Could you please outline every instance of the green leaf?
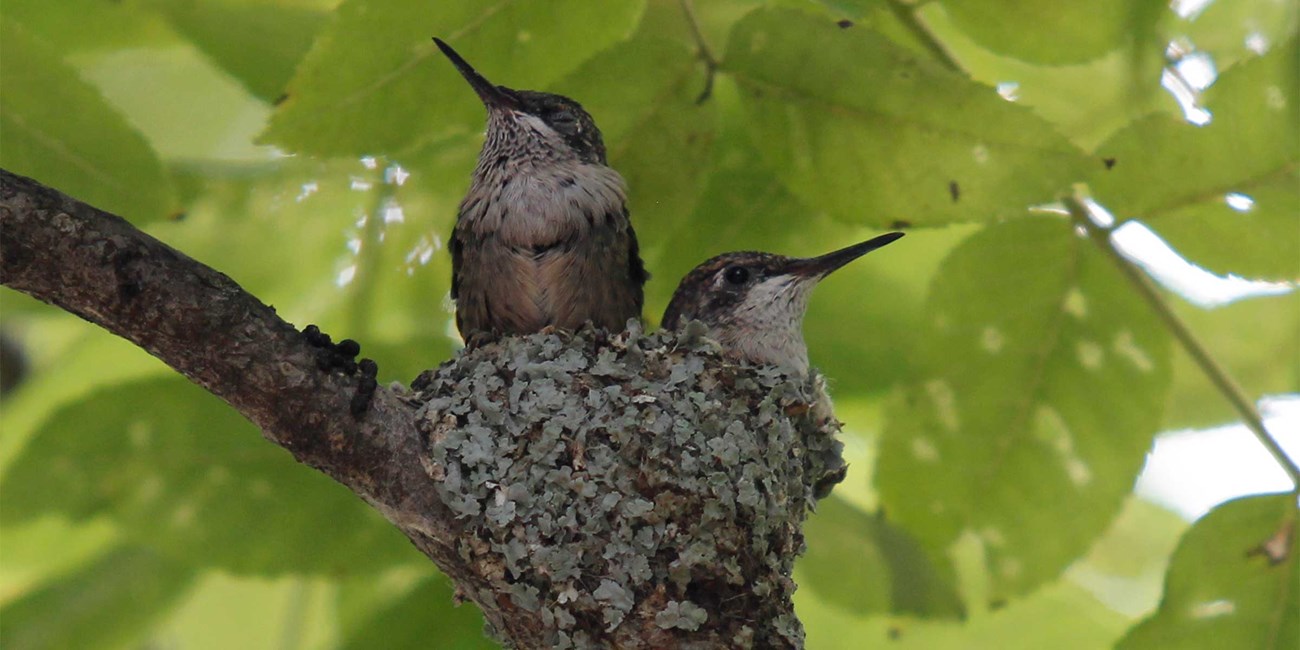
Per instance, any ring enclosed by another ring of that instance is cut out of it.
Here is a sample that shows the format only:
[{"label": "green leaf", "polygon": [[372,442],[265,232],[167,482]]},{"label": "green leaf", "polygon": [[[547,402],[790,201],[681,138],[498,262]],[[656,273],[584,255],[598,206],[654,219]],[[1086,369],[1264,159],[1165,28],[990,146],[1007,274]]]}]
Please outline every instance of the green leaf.
[{"label": "green leaf", "polygon": [[891,650],[1093,650],[1111,647],[1129,625],[1129,620],[1102,603],[1082,588],[1068,581],[1058,581],[991,613],[976,611],[960,624],[945,620],[921,620],[885,616],[862,617],[822,602],[813,590],[799,589],[794,596],[796,610],[807,631],[807,647],[819,650],[860,650],[864,648],[887,648]]},{"label": "green leaf", "polygon": [[43,182],[81,200],[141,224],[173,214],[178,207],[164,169],[145,139],[105,102],[98,92],[79,78],[48,46],[29,35],[19,24],[9,20],[0,21],[0,81],[0,166]]},{"label": "green leaf", "polygon": [[[0,414],[0,471],[7,470],[18,452],[52,414],[99,389],[119,383],[173,373],[171,369],[133,344],[106,331],[90,327],[81,319],[63,312],[27,318],[13,316],[5,300],[6,321],[24,329],[24,345],[33,353],[32,370],[22,389],[6,400]],[[49,355],[42,359],[34,354]]]},{"label": "green leaf", "polygon": [[908,614],[924,617],[961,617],[964,610],[955,589],[955,578],[951,566],[946,562],[936,566],[923,549],[911,536],[890,524],[881,516],[871,517],[838,498],[829,498],[818,503],[818,511],[807,520],[805,527],[808,550],[796,566],[801,575],[800,585],[817,592],[825,600],[860,615],[887,613]]},{"label": "green leaf", "polygon": [[0,15],[21,25],[29,35],[49,43],[56,43],[63,54],[93,51],[109,51],[120,48],[177,44],[179,40],[163,21],[132,3],[108,2],[101,0],[61,0],[55,3],[44,0],[5,0],[0,7]]},{"label": "green leaf", "polygon": [[717,106],[719,128],[703,190],[693,210],[655,220],[641,237],[649,264],[654,270],[654,277],[647,287],[649,305],[663,310],[681,278],[702,261],[724,252],[739,250],[757,250],[796,255],[799,248],[807,247],[806,254],[816,253],[820,247],[835,246],[850,228],[816,214],[783,186],[777,174],[762,163],[759,152],[749,139],[739,93],[734,78],[722,76],[717,79],[707,104]]},{"label": "green leaf", "polygon": [[78,519],[111,513],[128,537],[194,563],[251,573],[366,571],[420,558],[403,536],[344,488],[314,470],[295,463],[288,453],[264,440],[250,424],[220,400],[178,377],[129,383],[97,393],[55,414],[7,471],[0,486],[7,499],[0,520],[6,523],[25,521],[53,511]]},{"label": "green leaf", "polygon": [[1089,61],[1129,42],[1133,34],[1149,31],[1167,4],[1162,0],[1096,0],[1086,3],[1010,0],[943,0],[942,4],[952,18],[967,34],[989,50],[1040,64],[1056,65]]},{"label": "green leaf", "polygon": [[280,96],[292,75],[298,62],[308,50],[317,31],[325,24],[328,13],[312,7],[279,4],[263,0],[191,0],[187,2],[172,0],[149,0],[145,5],[166,17],[176,30],[187,37],[219,66],[241,82],[251,93],[270,103]]},{"label": "green leaf", "polygon": [[364,623],[341,644],[342,650],[363,650],[382,647],[396,650],[428,648],[431,639],[437,639],[437,648],[449,650],[493,649],[499,646],[484,635],[483,619],[477,608],[471,604],[454,605],[452,590],[443,576],[435,576],[424,581],[405,596]]},{"label": "green leaf", "polygon": [[162,159],[171,165],[204,162],[223,164],[245,164],[254,169],[279,156],[269,148],[253,146],[252,140],[271,113],[266,103],[254,97],[199,50],[183,41],[179,46],[125,48],[77,59],[78,69],[129,122],[140,129]]},{"label": "green leaf", "polygon": [[[914,17],[921,7],[913,8],[902,3],[892,3],[885,0],[818,0],[828,13],[840,19],[836,20],[837,26],[846,29],[865,27],[883,35],[918,58],[927,59],[937,59],[941,52],[936,49],[937,41],[932,34],[928,34]],[[805,2],[786,2],[781,4],[805,10],[809,9]],[[849,24],[843,23],[844,19],[849,19]]]},{"label": "green leaf", "polygon": [[999,86],[1018,104],[1028,107],[1085,150],[1091,150],[1138,117],[1157,111],[1176,113],[1179,107],[1157,82],[1166,63],[1162,48],[1148,47],[1121,48],[1086,62],[1065,66],[1043,66],[995,53],[985,48],[957,26],[937,2],[918,7],[918,16],[951,56],[974,81],[991,86]]},{"label": "green leaf", "polygon": [[804,336],[809,345],[812,364],[830,380],[831,395],[845,398],[887,391],[908,377],[908,351],[916,341],[916,332],[920,322],[920,299],[901,282],[884,274],[881,270],[907,255],[907,249],[901,247],[896,250],[871,253],[875,258],[859,261],[821,282],[815,292],[804,320]]},{"label": "green leaf", "polygon": [[[1219,275],[1235,275],[1255,279],[1300,281],[1300,198],[1300,165],[1293,164],[1277,173],[1240,181],[1233,193],[1199,197],[1184,207],[1176,207],[1152,216],[1150,227],[1189,261]],[[1231,207],[1229,202],[1243,201],[1248,207],[1238,209]]]},{"label": "green leaf", "polygon": [[898,524],[940,554],[965,532],[981,540],[990,572],[990,600],[1023,593],[1054,578],[1104,531],[1132,486],[1161,419],[1161,407],[1170,381],[1169,338],[1147,305],[1138,299],[1111,264],[1064,221],[1023,220],[989,227],[954,250],[940,270],[930,293],[914,369],[916,380],[890,403],[875,476],[884,508]]},{"label": "green leaf", "polygon": [[1219,648],[1292,649],[1300,646],[1300,554],[1295,493],[1241,498],[1221,505],[1202,518],[1186,534],[1175,551],[1166,578],[1164,597],[1158,610],[1131,631],[1116,647],[1125,650],[1152,648],[1208,649]]},{"label": "green leaf", "polygon": [[21,526],[6,526],[0,539],[0,602],[8,603],[38,587],[42,584],[75,571],[109,550],[120,545],[120,535],[115,525],[106,518],[75,525],[64,518],[46,517]]},{"label": "green leaf", "polygon": [[752,13],[737,24],[723,65],[744,91],[752,137],[768,163],[794,194],[812,208],[849,222],[884,227],[899,219],[921,226],[1022,215],[1025,206],[1052,199],[1071,179],[1081,176],[1085,159],[1073,145],[1025,108],[1001,99],[995,91],[928,61],[917,60],[881,36],[865,29],[845,30],[797,12],[764,10]]},{"label": "green leaf", "polygon": [[610,164],[622,174],[629,187],[629,205],[634,225],[670,223],[689,213],[706,184],[717,127],[715,102],[696,103],[707,82],[705,72],[697,57],[681,44],[653,37],[634,38],[599,54],[552,88],[554,92],[578,98],[596,119],[605,138]]},{"label": "green leaf", "polygon": [[1198,50],[1210,54],[1219,70],[1225,70],[1241,60],[1255,58],[1260,47],[1270,47],[1293,36],[1300,24],[1300,6],[1293,2],[1278,2],[1274,0],[1234,0],[1230,2],[1213,2],[1202,4],[1198,12],[1184,19],[1171,12],[1167,17],[1168,24],[1164,29],[1175,42],[1189,43]]},{"label": "green leaf", "polygon": [[298,69],[284,101],[274,115],[262,140],[296,151],[325,155],[393,153],[446,135],[480,131],[485,119],[482,105],[449,62],[445,61],[430,39],[435,35],[448,41],[488,79],[515,88],[542,89],[630,33],[645,6],[643,2],[592,3],[576,0],[541,3],[503,2],[494,4],[398,2],[386,0],[346,0]]},{"label": "green leaf", "polygon": [[112,550],[79,571],[37,589],[6,605],[0,612],[4,624],[0,629],[0,645],[7,650],[41,650],[55,648],[75,648],[79,649],[116,648],[145,637],[151,625],[175,605],[194,581],[195,572],[144,548],[122,546]]},{"label": "green leaf", "polygon": [[[1112,163],[1109,169],[1098,163],[1089,182],[1099,201],[1120,218],[1141,219],[1192,262],[1218,273],[1233,273],[1268,279],[1300,279],[1300,171],[1300,121],[1295,110],[1300,104],[1300,42],[1293,38],[1262,57],[1243,63],[1224,74],[1205,95],[1205,102],[1213,117],[1211,122],[1201,128],[1167,116],[1152,116],[1126,128],[1100,147],[1097,156]],[[1229,194],[1241,194],[1252,200],[1249,206],[1236,210],[1227,203]]]},{"label": "green leaf", "polygon": [[125,650],[200,649],[295,650],[336,648],[338,636],[338,613],[331,595],[336,592],[336,580],[293,575],[276,578],[236,576],[220,571],[209,571],[204,573],[179,607],[155,628],[148,645]]}]

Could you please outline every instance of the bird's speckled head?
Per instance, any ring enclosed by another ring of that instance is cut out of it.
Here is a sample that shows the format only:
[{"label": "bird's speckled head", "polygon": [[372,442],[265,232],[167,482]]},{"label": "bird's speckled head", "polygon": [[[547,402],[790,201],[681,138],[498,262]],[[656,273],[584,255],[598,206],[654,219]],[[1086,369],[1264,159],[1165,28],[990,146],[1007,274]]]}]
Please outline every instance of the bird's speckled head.
[{"label": "bird's speckled head", "polygon": [[760,252],[734,252],[716,256],[696,267],[681,281],[666,310],[662,322],[663,329],[674,330],[692,320],[702,321],[730,356],[760,363],[784,366],[798,372],[808,372],[808,358],[801,327],[810,295],[819,281],[854,259],[901,237],[903,233],[889,233],[865,242],[813,258],[794,258]]},{"label": "bird's speckled head", "polygon": [[554,158],[572,157],[589,164],[606,164],[606,152],[602,136],[590,114],[577,102],[561,95],[527,90],[517,90],[493,84],[480,74],[446,43],[435,37],[435,42],[475,91],[488,109],[488,132],[482,155]]}]

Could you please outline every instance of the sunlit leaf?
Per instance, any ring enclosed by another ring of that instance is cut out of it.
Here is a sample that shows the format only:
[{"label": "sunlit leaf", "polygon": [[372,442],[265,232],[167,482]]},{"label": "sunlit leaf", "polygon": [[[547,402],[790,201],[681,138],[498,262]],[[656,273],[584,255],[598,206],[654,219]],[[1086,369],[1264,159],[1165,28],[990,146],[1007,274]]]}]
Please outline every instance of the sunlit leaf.
[{"label": "sunlit leaf", "polygon": [[61,0],[55,3],[44,0],[6,0],[0,7],[0,15],[21,24],[27,33],[48,43],[56,43],[61,53],[80,53],[90,51],[109,51],[116,48],[137,47],[144,45],[176,44],[179,40],[163,21],[132,3],[106,2],[99,0]]},{"label": "sunlit leaf", "polygon": [[[745,248],[808,256],[912,223],[908,237],[834,274],[813,295],[803,333],[854,436],[845,435],[855,472],[807,523],[808,555],[799,562],[796,602],[812,648],[1108,648],[1150,606],[1180,521],[1128,494],[1152,431],[1235,421],[1236,413],[1182,352],[1169,359],[1167,337],[1087,241],[1073,238],[1064,222],[997,225],[942,259],[964,237],[1084,180],[1119,219],[1140,219],[1193,262],[1215,272],[1281,280],[1300,276],[1300,73],[1296,3],[1256,0],[1212,1],[1184,20],[1162,0],[1070,6],[960,0],[762,0],[500,3],[357,0],[0,0],[0,166],[19,152],[54,175],[36,177],[133,219],[130,205],[180,195],[186,219],[150,222],[150,233],[229,275],[299,326],[312,321],[379,361],[381,381],[406,380],[450,354],[449,257],[443,247],[483,138],[483,107],[429,40],[444,37],[496,83],[568,93],[594,113],[631,194],[630,207],[653,277],[647,288],[647,320],[653,325],[682,273],[714,253]],[[214,647],[489,647],[473,604],[453,608],[449,586],[401,536],[352,495],[265,441],[232,410],[176,378],[153,358],[71,316],[57,319],[8,293],[0,296],[5,329],[29,347],[34,371],[0,410],[0,647],[195,645]],[[1211,514],[1184,542],[1162,610],[1133,634],[1134,647],[1180,647],[1201,639],[1254,648],[1261,602],[1296,617],[1295,597],[1274,597],[1298,575],[1266,585],[1253,549],[1276,529],[1277,517]],[[1300,293],[1204,310],[1175,299],[1173,308],[1252,398],[1300,389]],[[1204,128],[1142,115],[1179,109],[1158,83],[1167,40],[1211,57],[1221,76],[1202,96],[1213,120]],[[86,558],[124,541],[188,563],[254,575],[208,577],[194,590],[188,572],[148,571],[147,551],[115,552],[80,570]],[[14,104],[70,131],[49,148],[13,136]],[[92,195],[58,179],[94,176],[67,162],[71,150],[121,185]],[[687,9],[721,69],[705,102],[706,67]],[[280,156],[250,142],[256,132],[286,151],[347,156],[326,161]],[[876,448],[881,393],[906,383],[887,410],[889,428]],[[187,590],[184,606],[151,633],[147,628]],[[851,493],[854,505],[884,503],[878,519],[840,501]],[[926,618],[967,610],[962,622]],[[288,79],[291,92],[265,124]],[[956,600],[952,566],[969,607]]]},{"label": "sunlit leaf", "polygon": [[397,152],[451,133],[481,131],[485,119],[480,101],[430,40],[435,35],[449,42],[489,80],[514,88],[542,89],[630,33],[643,8],[643,2],[592,3],[572,0],[544,3],[430,3],[381,0],[346,0],[301,64],[263,139],[291,150],[315,154],[360,155]]},{"label": "sunlit leaf", "polygon": [[746,95],[752,137],[768,163],[793,193],[811,207],[848,222],[884,227],[899,219],[921,226],[964,221],[984,221],[1020,214],[1027,205],[1050,199],[1083,170],[1084,159],[1075,147],[1027,109],[1001,99],[996,92],[929,61],[920,61],[870,30],[841,29],[831,22],[792,11],[755,11],[737,24],[723,65],[734,76]]},{"label": "sunlit leaf", "polygon": [[1300,645],[1300,534],[1294,493],[1242,498],[1219,506],[1196,523],[1185,535],[1174,554],[1166,579],[1165,594],[1158,611],[1132,630],[1116,647],[1126,650],[1166,648],[1203,649],[1219,648],[1292,649]]},{"label": "sunlit leaf", "polygon": [[59,577],[67,575],[119,545],[121,536],[113,523],[107,518],[76,524],[59,517],[45,517],[23,525],[8,525],[0,537],[0,556],[5,560],[0,565],[0,603],[8,603]]},{"label": "sunlit leaf", "polygon": [[363,626],[369,624],[376,614],[400,600],[414,588],[436,575],[436,569],[430,565],[424,567],[412,565],[376,574],[346,576],[334,581],[334,595],[332,599],[338,636],[344,638],[351,636]]},{"label": "sunlit leaf", "polygon": [[22,522],[52,511],[77,519],[110,513],[136,542],[161,549],[200,565],[220,566],[238,572],[275,573],[295,571],[334,572],[368,571],[408,560],[419,561],[419,555],[400,534],[352,494],[323,475],[293,461],[287,452],[267,443],[247,421],[220,400],[178,377],[129,383],[100,392],[55,414],[7,471],[0,486],[6,500],[0,522]]},{"label": "sunlit leaf", "polygon": [[880,616],[863,617],[824,602],[814,590],[801,589],[795,593],[796,608],[807,629],[807,648],[818,650],[860,650],[864,648],[887,648],[891,650],[1092,650],[1108,648],[1123,634],[1130,622],[1128,618],[1108,607],[1078,585],[1064,580],[1046,586],[1023,598],[1010,601],[1005,607],[991,612],[977,611],[960,624],[952,621]]},{"label": "sunlit leaf", "polygon": [[499,646],[484,635],[482,615],[472,603],[453,605],[453,593],[445,578],[438,576],[425,580],[406,595],[359,626],[340,646],[344,650],[363,650],[380,647],[395,650],[416,650],[429,647],[431,640],[436,640],[437,648],[451,650],[493,649]]},{"label": "sunlit leaf", "polygon": [[1114,516],[1131,488],[1161,418],[1161,407],[1170,379],[1168,337],[1147,305],[1137,298],[1111,264],[1063,221],[1019,221],[987,228],[954,251],[940,270],[930,294],[914,368],[916,380],[890,405],[876,473],[882,504],[892,519],[939,553],[965,532],[981,540],[988,561],[992,600],[1024,592],[1051,579],[1086,550]]},{"label": "sunlit leaf", "polygon": [[0,108],[0,167],[37,179],[77,198],[140,223],[166,217],[177,209],[168,177],[146,140],[103,100],[98,91],[80,79],[49,46],[30,36],[19,24],[9,20],[0,20]]},{"label": "sunlit leaf", "polygon": [[1235,275],[1255,279],[1300,281],[1300,164],[1295,164],[1279,173],[1242,181],[1233,192],[1218,196],[1210,196],[1182,207],[1163,212],[1150,221],[1151,228],[1181,254],[1197,265],[1220,275]]},{"label": "sunlit leaf", "polygon": [[1171,12],[1166,19],[1165,31],[1170,39],[1185,47],[1189,46],[1210,55],[1218,69],[1223,70],[1244,59],[1249,59],[1294,35],[1300,25],[1300,6],[1293,2],[1279,2],[1275,0],[1235,0],[1228,2],[1181,2],[1177,5],[1197,9],[1183,18]]},{"label": "sunlit leaf", "polygon": [[[841,29],[867,28],[883,35],[918,58],[935,59],[942,55],[937,49],[938,43],[918,22],[912,19],[913,12],[911,8],[884,0],[819,0],[818,4],[822,5],[837,19],[836,23]],[[796,8],[807,9],[807,2],[793,1],[782,3]],[[915,11],[920,11],[919,5]]]},{"label": "sunlit leaf", "polygon": [[183,2],[167,0],[150,0],[145,5],[166,17],[176,30],[187,37],[226,71],[242,82],[249,91],[268,102],[276,100],[283,91],[298,62],[307,51],[317,30],[324,25],[328,14],[316,8],[263,1],[250,3],[246,0],[202,0]]},{"label": "sunlit leaf", "polygon": [[334,578],[292,575],[271,579],[261,576],[239,576],[220,571],[209,571],[204,573],[179,607],[156,627],[147,645],[134,650],[148,650],[161,646],[174,649],[251,650],[323,649],[336,647],[338,614],[330,597],[335,591]]},{"label": "sunlit leaf", "polygon": [[1177,105],[1157,81],[1166,62],[1163,52],[1153,47],[1116,49],[1100,57],[1076,64],[1045,66],[990,51],[959,28],[937,2],[917,8],[924,23],[973,80],[995,87],[1018,104],[1028,107],[1085,150],[1091,150],[1136,118],[1157,111],[1177,113]]},{"label": "sunlit leaf", "polygon": [[1114,520],[1085,556],[1071,565],[1064,580],[1083,586],[1116,611],[1131,615],[1149,612],[1159,600],[1162,580],[1170,555],[1189,524],[1182,516],[1137,496],[1130,495]]},{"label": "sunlit leaf", "polygon": [[1182,517],[1158,505],[1135,496],[1129,498],[1105,535],[1090,549],[1086,562],[1087,568],[1110,576],[1131,578],[1140,577],[1154,566],[1163,567],[1182,533],[1188,529],[1188,523]]},{"label": "sunlit leaf", "polygon": [[801,584],[816,591],[823,599],[861,615],[887,613],[934,617],[959,617],[964,611],[955,589],[955,579],[950,565],[936,566],[923,549],[911,536],[893,526],[882,517],[871,517],[836,497],[819,502],[816,514],[811,516],[804,527],[809,550],[796,566],[803,577]]},{"label": "sunlit leaf", "polygon": [[0,609],[0,645],[7,650],[42,650],[54,648],[74,648],[86,650],[121,647],[127,642],[141,640],[147,633],[150,625],[174,606],[194,580],[194,570],[180,565],[152,551],[132,546],[122,546],[112,550],[73,573],[38,588]]},{"label": "sunlit leaf", "polygon": [[[270,148],[255,146],[251,140],[269,114],[269,108],[196,48],[184,43],[177,47],[119,49],[78,61],[79,69],[129,121],[140,129],[161,158],[170,164],[204,161],[256,165],[263,164],[275,154]],[[167,94],[157,93],[158,88],[168,88]]]},{"label": "sunlit leaf", "polygon": [[1209,124],[1199,127],[1168,116],[1154,116],[1137,122],[1101,146],[1097,155],[1109,164],[1096,164],[1090,183],[1100,202],[1120,218],[1141,219],[1192,262],[1215,272],[1276,279],[1300,279],[1300,128],[1300,47],[1294,38],[1264,56],[1228,70],[1204,96],[1212,118]]},{"label": "sunlit leaf", "polygon": [[990,50],[1036,63],[1056,65],[1081,62],[1096,58],[1129,42],[1134,33],[1149,30],[1167,3],[1162,0],[1094,0],[1088,3],[1028,2],[1013,0],[943,0],[942,4],[954,21],[973,38]]}]

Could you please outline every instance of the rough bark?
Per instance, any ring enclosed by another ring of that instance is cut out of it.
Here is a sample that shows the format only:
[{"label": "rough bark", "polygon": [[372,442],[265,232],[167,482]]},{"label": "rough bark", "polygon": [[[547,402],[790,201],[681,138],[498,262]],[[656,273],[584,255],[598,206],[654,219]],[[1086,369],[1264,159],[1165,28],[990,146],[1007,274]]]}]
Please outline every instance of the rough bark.
[{"label": "rough bark", "polygon": [[[113,216],[21,176],[0,169],[0,283],[66,310],[133,342],[222,399],[261,428],[266,438],[356,492],[400,529],[479,606],[497,639],[512,647],[547,647],[559,638],[579,646],[706,647],[733,646],[794,647],[802,644],[802,631],[793,615],[789,569],[802,546],[801,525],[815,483],[837,472],[838,450],[821,423],[809,424],[809,392],[769,373],[752,396],[796,435],[777,453],[761,444],[711,454],[694,440],[678,439],[703,457],[700,481],[760,485],[744,507],[711,508],[710,541],[731,563],[713,572],[704,562],[680,562],[699,541],[701,513],[718,489],[672,476],[677,459],[631,454],[663,431],[638,430],[630,419],[623,433],[592,437],[589,445],[604,445],[615,458],[592,483],[597,493],[561,497],[560,509],[582,503],[643,497],[655,510],[610,508],[582,515],[584,523],[544,537],[542,545],[602,548],[613,529],[650,529],[634,578],[582,575],[571,581],[551,580],[546,562],[520,563],[511,535],[534,534],[561,490],[542,481],[527,489],[548,499],[508,497],[512,515],[487,521],[482,514],[503,501],[470,480],[449,489],[447,475],[480,470],[465,454],[466,428],[482,422],[453,393],[478,381],[462,374],[484,364],[482,355],[498,354],[499,381],[516,381],[521,348],[501,344],[471,360],[464,355],[425,375],[423,395],[399,394],[380,386],[359,416],[353,400],[369,392],[366,375],[321,365],[321,348],[230,279]],[[617,602],[613,615],[582,615],[570,622],[551,599],[576,585],[583,588],[594,613]],[[498,466],[527,467],[528,444],[535,444],[543,426],[512,433],[524,443],[496,446]],[[591,374],[602,347],[594,346],[572,386],[585,397],[596,383],[612,384],[606,374]],[[565,457],[540,461],[590,473],[588,452],[568,446]],[[518,424],[538,407],[522,401],[506,419]],[[748,369],[727,370],[725,382],[746,382]],[[719,377],[699,370],[691,381],[704,380],[712,391]],[[704,364],[720,363],[707,349],[699,351]],[[628,571],[602,558],[601,571]],[[779,390],[783,396],[763,398],[761,392]],[[578,562],[576,571],[590,571],[594,565]],[[819,442],[806,447],[809,430]],[[626,394],[639,405],[647,398]]]}]

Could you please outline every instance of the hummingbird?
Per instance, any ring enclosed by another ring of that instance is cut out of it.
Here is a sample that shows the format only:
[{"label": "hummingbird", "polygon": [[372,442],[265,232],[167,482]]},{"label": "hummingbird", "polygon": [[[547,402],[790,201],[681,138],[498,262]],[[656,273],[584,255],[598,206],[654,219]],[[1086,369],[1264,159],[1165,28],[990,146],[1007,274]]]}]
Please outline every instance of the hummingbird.
[{"label": "hummingbird", "polygon": [[452,289],[458,329],[467,342],[475,337],[533,333],[548,327],[575,330],[589,321],[606,330],[621,332],[630,318],[641,317],[644,284],[648,278],[628,213],[624,179],[608,165],[602,136],[592,117],[578,102],[560,95],[493,85],[440,38],[433,41],[474,90],[487,109],[487,133],[466,195],[462,200],[449,246],[452,254]]},{"label": "hummingbird", "polygon": [[802,375],[809,372],[807,348],[802,333],[802,322],[811,293],[820,280],[852,261],[903,236],[902,232],[892,232],[818,257],[794,258],[770,253],[746,251],[725,253],[709,259],[689,272],[679,284],[663,316],[662,328],[675,331],[691,320],[701,321],[721,345],[725,355],[759,364],[776,365]]}]

